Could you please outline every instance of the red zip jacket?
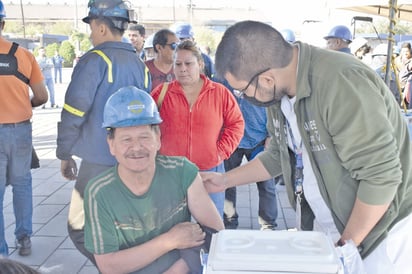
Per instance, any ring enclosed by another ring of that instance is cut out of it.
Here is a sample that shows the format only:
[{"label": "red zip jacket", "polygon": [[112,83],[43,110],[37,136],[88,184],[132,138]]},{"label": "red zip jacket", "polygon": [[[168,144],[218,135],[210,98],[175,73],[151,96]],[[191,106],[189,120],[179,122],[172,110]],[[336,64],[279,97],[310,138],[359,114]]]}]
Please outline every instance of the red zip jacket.
[{"label": "red zip jacket", "polygon": [[[199,167],[200,170],[207,170],[216,166],[229,157],[239,144],[244,132],[244,121],[236,100],[228,89],[222,85],[212,81],[203,75],[200,75],[204,82],[202,89],[196,101],[193,105],[191,109],[180,84],[175,80],[169,83],[168,88],[160,109],[160,114],[163,121],[160,125],[161,131],[161,146],[160,153],[165,155],[174,156],[185,156]],[[151,92],[153,98],[157,102],[159,96],[163,85],[160,85]]]}]

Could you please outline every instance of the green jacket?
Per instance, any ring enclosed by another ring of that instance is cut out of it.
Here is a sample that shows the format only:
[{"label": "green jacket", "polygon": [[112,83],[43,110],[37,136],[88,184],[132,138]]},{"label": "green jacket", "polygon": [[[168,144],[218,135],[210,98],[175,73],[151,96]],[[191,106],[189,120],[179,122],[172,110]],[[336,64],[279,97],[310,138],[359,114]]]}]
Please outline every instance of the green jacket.
[{"label": "green jacket", "polygon": [[[302,43],[297,43],[300,49],[297,79],[297,95],[294,107],[301,136],[308,153],[323,198],[330,209],[337,229],[342,233],[348,220],[356,198],[368,204],[377,205],[391,202],[390,207],[383,217],[361,244],[361,255],[365,258],[386,236],[388,231],[400,220],[410,214],[412,207],[411,147],[407,125],[392,94],[380,77],[366,65],[349,55],[321,49]],[[287,145],[284,119],[279,103],[268,109],[268,129],[273,138],[267,151],[258,156],[272,177],[283,174],[290,202],[294,205],[293,183],[293,174],[294,158]],[[302,209],[302,223],[304,228],[312,229],[313,214],[305,202]]]}]

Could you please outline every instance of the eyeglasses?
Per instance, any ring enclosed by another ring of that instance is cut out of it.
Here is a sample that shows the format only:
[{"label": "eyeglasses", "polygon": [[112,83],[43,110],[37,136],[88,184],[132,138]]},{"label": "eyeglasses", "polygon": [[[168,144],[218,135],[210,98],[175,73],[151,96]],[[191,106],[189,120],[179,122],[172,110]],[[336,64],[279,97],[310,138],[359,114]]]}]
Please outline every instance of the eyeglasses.
[{"label": "eyeglasses", "polygon": [[236,89],[235,95],[239,97],[243,97],[243,94],[244,96],[246,90],[247,90],[254,80],[258,79],[259,76],[265,72],[270,70],[270,68],[267,68],[255,74],[248,83],[245,88],[237,90]]},{"label": "eyeglasses", "polygon": [[165,44],[165,47],[167,45],[168,46],[173,50],[175,50],[177,48],[178,44],[179,43],[173,42],[169,44]]}]

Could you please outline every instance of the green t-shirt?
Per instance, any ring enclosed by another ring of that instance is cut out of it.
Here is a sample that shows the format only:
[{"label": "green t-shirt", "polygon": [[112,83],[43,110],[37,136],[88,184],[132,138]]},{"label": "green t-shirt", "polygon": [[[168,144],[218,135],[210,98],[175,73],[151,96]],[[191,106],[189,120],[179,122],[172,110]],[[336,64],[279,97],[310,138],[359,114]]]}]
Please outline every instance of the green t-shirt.
[{"label": "green t-shirt", "polygon": [[[198,168],[184,157],[173,157],[158,155],[156,159],[156,171],[151,185],[146,193],[139,196],[132,193],[123,183],[118,175],[117,165],[93,179],[87,185],[84,198],[85,220],[85,248],[94,254],[104,254],[134,247],[148,241],[165,232],[178,223],[190,221],[190,214],[187,201],[187,190],[194,180],[198,172]],[[161,273],[170,267],[174,262],[180,258],[178,250],[173,250],[158,259],[143,269],[133,273]]]}]

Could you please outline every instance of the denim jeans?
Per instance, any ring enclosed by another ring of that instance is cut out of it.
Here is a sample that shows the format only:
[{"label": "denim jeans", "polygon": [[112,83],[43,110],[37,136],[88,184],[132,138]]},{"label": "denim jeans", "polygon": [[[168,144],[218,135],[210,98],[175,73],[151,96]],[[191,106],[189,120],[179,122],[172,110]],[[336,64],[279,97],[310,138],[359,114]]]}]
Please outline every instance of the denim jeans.
[{"label": "denim jeans", "polygon": [[55,103],[55,94],[53,78],[45,78],[44,83],[48,90],[49,94],[49,100],[51,105],[54,105]]},{"label": "denim jeans", "polygon": [[30,122],[17,124],[0,124],[0,255],[8,256],[8,246],[5,237],[5,226],[3,212],[3,203],[6,185],[11,185],[13,194],[13,206],[16,226],[15,233],[16,239],[20,239],[25,236],[32,236],[32,213],[33,209],[32,202],[32,180],[30,168],[31,164],[32,146],[32,126]]},{"label": "denim jeans", "polygon": [[[58,79],[60,84],[61,82],[62,84],[62,67],[54,67],[54,81],[56,84]],[[58,73],[59,77],[57,75]]]},{"label": "denim jeans", "polygon": [[[209,195],[212,200],[214,203],[221,217],[223,218],[224,207],[225,199],[225,192],[219,192],[215,193],[210,193]],[[202,171],[207,171],[223,173],[225,172],[224,163],[221,163],[215,167],[208,170],[204,170]]]},{"label": "denim jeans", "polygon": [[[275,183],[273,179],[265,181],[257,182],[258,194],[259,194],[258,219],[261,229],[273,229],[277,226],[276,221],[278,213],[277,206]],[[226,189],[225,195],[224,212],[224,221],[226,229],[236,229],[238,226],[238,214],[236,210],[236,187]],[[248,161],[252,159],[257,155],[256,151],[260,151],[264,149],[262,144],[261,146],[249,149],[241,148],[237,148],[230,158],[224,162],[226,172],[241,165],[244,156]]]}]

